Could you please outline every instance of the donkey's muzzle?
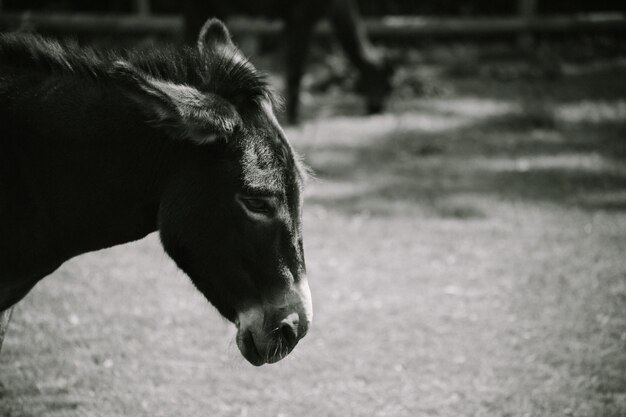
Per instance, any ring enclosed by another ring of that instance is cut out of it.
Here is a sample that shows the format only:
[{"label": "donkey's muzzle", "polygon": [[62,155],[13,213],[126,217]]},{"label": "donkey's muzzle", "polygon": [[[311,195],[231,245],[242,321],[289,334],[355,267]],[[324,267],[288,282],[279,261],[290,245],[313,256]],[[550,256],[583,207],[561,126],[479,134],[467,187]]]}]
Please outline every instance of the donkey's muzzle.
[{"label": "donkey's muzzle", "polygon": [[238,317],[236,321],[238,327],[237,344],[243,356],[251,363],[257,366],[267,363],[273,363],[282,359],[290,353],[301,339],[306,335],[312,318],[312,307],[308,285],[304,279],[294,290],[282,298],[288,302],[283,304],[269,303],[252,306],[238,313]]},{"label": "donkey's muzzle", "polygon": [[253,324],[246,326],[239,325],[237,340],[238,345],[244,357],[252,364],[258,366],[267,363],[274,363],[279,361],[285,357],[294,349],[297,344],[306,334],[308,330],[308,320],[296,312],[294,312],[281,319],[277,318],[269,321],[274,323],[269,327],[258,327]]}]

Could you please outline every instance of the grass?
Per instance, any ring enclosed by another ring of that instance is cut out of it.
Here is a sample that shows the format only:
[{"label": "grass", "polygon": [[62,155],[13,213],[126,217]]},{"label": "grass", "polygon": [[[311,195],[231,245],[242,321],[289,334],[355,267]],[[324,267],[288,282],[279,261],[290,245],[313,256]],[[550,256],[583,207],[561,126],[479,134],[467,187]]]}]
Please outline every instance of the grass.
[{"label": "grass", "polygon": [[287,129],[291,139],[320,177],[309,184],[305,206],[305,244],[316,315],[311,332],[288,358],[275,365],[253,368],[242,360],[233,341],[234,327],[222,320],[164,255],[154,234],[140,242],[80,256],[40,283],[16,309],[0,360],[0,415],[7,416],[386,416],[577,416],[619,417],[626,414],[626,129],[624,67],[566,76],[549,83],[534,79],[507,83],[474,76],[449,80],[451,93],[441,98],[395,100],[387,114],[367,118],[355,115],[354,99],[315,97],[306,110],[313,117],[300,127]]}]

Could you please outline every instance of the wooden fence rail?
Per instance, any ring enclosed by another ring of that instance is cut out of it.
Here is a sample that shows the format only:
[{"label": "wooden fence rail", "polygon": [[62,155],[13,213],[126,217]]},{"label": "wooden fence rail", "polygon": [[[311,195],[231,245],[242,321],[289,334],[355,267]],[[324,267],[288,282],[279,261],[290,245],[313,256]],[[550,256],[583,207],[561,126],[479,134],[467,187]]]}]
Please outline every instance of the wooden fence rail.
[{"label": "wooden fence rail", "polygon": [[[381,38],[408,38],[424,36],[431,37],[496,35],[512,35],[524,33],[555,33],[573,31],[600,32],[605,31],[626,31],[626,16],[618,13],[611,14],[593,14],[574,16],[558,16],[526,18],[522,17],[454,18],[415,17],[385,17],[378,19],[365,19],[365,26],[370,36]],[[44,13],[25,12],[21,13],[0,13],[0,30],[37,30],[50,32],[135,34],[156,34],[181,36],[183,22],[182,17],[177,15],[160,15],[137,14],[132,15],[72,13]],[[277,35],[282,27],[282,22],[240,18],[229,20],[229,27],[233,33],[240,35]],[[320,24],[317,29],[317,35],[326,35],[330,33],[328,24]]]}]

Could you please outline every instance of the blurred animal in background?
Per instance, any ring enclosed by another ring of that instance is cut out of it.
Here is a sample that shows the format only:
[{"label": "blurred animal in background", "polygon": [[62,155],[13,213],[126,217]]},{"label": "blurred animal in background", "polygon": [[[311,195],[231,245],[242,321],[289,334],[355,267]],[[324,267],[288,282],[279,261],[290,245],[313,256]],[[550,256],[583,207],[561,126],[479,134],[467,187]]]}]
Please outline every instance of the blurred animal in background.
[{"label": "blurred animal in background", "polygon": [[356,4],[353,0],[262,0],[251,2],[240,0],[233,0],[226,2],[215,0],[184,0],[185,37],[188,42],[193,42],[198,29],[206,17],[213,16],[223,19],[235,14],[262,15],[283,20],[285,24],[283,37],[286,44],[286,89],[288,122],[295,123],[298,119],[300,96],[300,86],[315,26],[323,18],[329,18],[332,27],[348,59],[360,73],[356,86],[357,90],[365,99],[367,114],[382,112],[386,100],[391,91],[392,66],[383,60],[374,56],[361,22]]},{"label": "blurred animal in background", "polygon": [[[210,19],[202,29],[195,48],[112,53],[64,45],[32,35],[1,35],[0,45],[0,312],[8,310],[31,290],[35,284],[73,256],[142,238],[158,228],[164,249],[222,315],[237,325],[237,344],[244,357],[254,365],[275,362],[286,356],[306,333],[312,317],[311,297],[305,271],[301,219],[302,189],[305,173],[273,113],[274,97],[263,76],[239,52],[222,22]],[[5,330],[10,312],[0,313],[0,337]]]}]

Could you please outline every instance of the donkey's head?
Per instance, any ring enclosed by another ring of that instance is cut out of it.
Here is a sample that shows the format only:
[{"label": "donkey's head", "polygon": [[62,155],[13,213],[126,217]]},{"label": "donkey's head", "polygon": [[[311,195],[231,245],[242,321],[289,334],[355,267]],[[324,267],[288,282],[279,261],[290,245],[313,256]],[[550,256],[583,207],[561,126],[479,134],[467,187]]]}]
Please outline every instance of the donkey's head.
[{"label": "donkey's head", "polygon": [[245,359],[256,365],[278,361],[286,356],[307,331],[312,317],[311,297],[306,277],[303,251],[301,217],[303,170],[274,115],[272,96],[260,75],[234,46],[224,25],[216,20],[210,20],[203,28],[193,60],[197,61],[187,84],[161,79],[142,70],[140,65],[118,63],[116,70],[134,86],[132,96],[148,112],[151,123],[167,132],[176,145],[170,158],[177,159],[162,194],[159,211],[159,230],[165,250],[223,316],[237,325],[237,344]]}]

